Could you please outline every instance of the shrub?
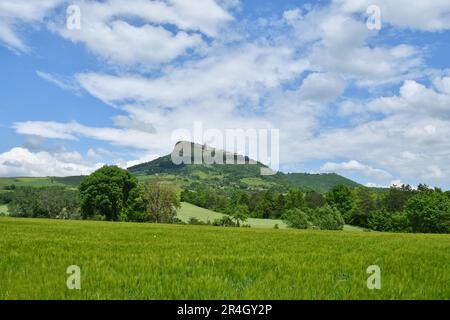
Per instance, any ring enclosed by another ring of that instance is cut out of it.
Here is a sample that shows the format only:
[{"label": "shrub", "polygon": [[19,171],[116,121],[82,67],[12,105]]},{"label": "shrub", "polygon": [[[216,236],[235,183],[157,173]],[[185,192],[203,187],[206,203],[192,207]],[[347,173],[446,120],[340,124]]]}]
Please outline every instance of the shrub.
[{"label": "shrub", "polygon": [[368,227],[373,230],[377,231],[388,232],[405,232],[409,231],[409,223],[405,212],[397,212],[393,213],[383,209],[381,210],[375,211],[370,214],[368,220]]},{"label": "shrub", "polygon": [[439,190],[429,190],[418,193],[408,200],[406,207],[407,216],[413,232],[432,233],[450,233],[450,198],[444,193]]},{"label": "shrub", "polygon": [[232,217],[227,216],[223,216],[223,217],[219,219],[215,219],[212,224],[213,226],[230,227],[236,227],[236,226],[235,222],[230,218]]},{"label": "shrub", "polygon": [[208,224],[194,217],[190,217],[187,223],[190,225],[206,225]]},{"label": "shrub", "polygon": [[322,230],[342,230],[344,225],[344,220],[338,210],[327,205],[325,206],[311,211],[311,223],[315,226]]},{"label": "shrub", "polygon": [[283,219],[290,228],[301,229],[307,229],[309,226],[309,219],[308,214],[304,211],[300,209],[292,209],[287,211],[285,215],[284,214]]}]

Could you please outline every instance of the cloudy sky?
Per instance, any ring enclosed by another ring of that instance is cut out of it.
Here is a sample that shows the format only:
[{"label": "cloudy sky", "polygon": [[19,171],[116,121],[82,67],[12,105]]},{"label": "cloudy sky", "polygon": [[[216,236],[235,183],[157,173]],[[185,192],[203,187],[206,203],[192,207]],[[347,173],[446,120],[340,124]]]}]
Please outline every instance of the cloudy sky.
[{"label": "cloudy sky", "polygon": [[[105,163],[113,163],[125,167],[166,154],[173,149],[172,132],[181,128],[192,129],[194,121],[201,121],[205,129],[280,129],[280,166],[284,172],[337,172],[366,185],[388,186],[393,183],[423,183],[450,189],[450,1],[376,0],[381,12],[381,30],[368,28],[368,7],[374,3],[369,0],[298,1],[262,0],[105,0],[101,1],[29,0],[0,0],[0,176],[34,176],[86,174]],[[81,9],[81,29],[67,28],[67,10],[72,4]]]}]

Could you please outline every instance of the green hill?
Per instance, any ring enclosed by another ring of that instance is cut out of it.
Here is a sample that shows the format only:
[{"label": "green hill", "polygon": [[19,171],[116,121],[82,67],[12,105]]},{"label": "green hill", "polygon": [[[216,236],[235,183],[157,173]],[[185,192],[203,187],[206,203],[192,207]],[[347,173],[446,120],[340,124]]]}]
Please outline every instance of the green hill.
[{"label": "green hill", "polygon": [[[218,190],[244,190],[253,191],[268,190],[284,192],[295,186],[303,190],[314,190],[323,194],[335,186],[341,184],[351,187],[357,187],[358,183],[336,174],[320,174],[292,173],[286,174],[279,172],[274,175],[268,176],[261,175],[261,170],[270,170],[267,166],[243,156],[235,154],[225,153],[224,158],[228,155],[233,158],[235,163],[231,164],[204,164],[178,165],[174,164],[170,154],[149,162],[143,163],[127,169],[142,182],[166,182],[182,188],[188,187],[196,184],[206,188]],[[60,186],[77,187],[83,180],[84,176],[72,176],[74,177],[4,178],[0,178],[0,191],[6,190],[13,186],[33,186],[37,187],[50,186]],[[207,147],[191,143],[192,149],[193,155],[195,150],[203,150]],[[236,164],[238,159],[245,164]]]},{"label": "green hill", "polygon": [[[261,170],[264,169],[270,170],[267,166],[237,154],[231,155],[235,159],[241,159],[245,164],[203,164],[178,165],[174,164],[170,154],[152,161],[128,168],[129,171],[134,174],[142,181],[169,181],[181,187],[185,187],[195,183],[198,183],[216,189],[269,190],[284,192],[293,187],[297,187],[304,190],[312,190],[323,193],[326,192],[335,186],[341,184],[351,187],[357,187],[359,184],[346,178],[336,174],[318,174],[296,173],[285,174],[280,172],[274,175],[261,175]],[[192,155],[197,150],[202,150],[207,147],[196,144],[190,143]]]},{"label": "green hill", "polygon": [[319,174],[297,173],[290,173],[281,176],[287,183],[306,190],[313,190],[321,193],[325,193],[337,185],[344,185],[348,186],[352,188],[359,186],[359,184],[351,180],[334,173]]},{"label": "green hill", "polygon": [[70,177],[27,177],[5,178],[0,178],[0,190],[4,190],[8,189],[12,186],[18,187],[25,186],[39,187],[58,186],[64,186],[75,187],[79,185],[83,181],[84,177],[82,176],[74,176]]}]

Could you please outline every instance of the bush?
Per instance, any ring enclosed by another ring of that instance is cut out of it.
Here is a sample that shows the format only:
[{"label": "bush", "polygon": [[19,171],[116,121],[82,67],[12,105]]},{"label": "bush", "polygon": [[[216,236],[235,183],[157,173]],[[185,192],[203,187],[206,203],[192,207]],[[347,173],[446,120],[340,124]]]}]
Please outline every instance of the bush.
[{"label": "bush", "polygon": [[199,219],[194,217],[190,217],[187,223],[190,225],[206,225],[208,224],[204,222],[199,220]]},{"label": "bush", "polygon": [[304,211],[300,209],[292,209],[288,211],[287,211],[285,215],[284,214],[283,219],[290,228],[301,229],[306,229],[310,226],[308,214]]},{"label": "bush", "polygon": [[344,221],[339,211],[327,205],[321,208],[313,209],[294,209],[290,210],[285,214],[283,218],[287,225],[292,228],[301,229],[305,229],[309,228],[325,230],[342,230],[344,225]]},{"label": "bush", "polygon": [[327,205],[325,206],[311,211],[311,221],[313,225],[322,230],[342,230],[344,226],[344,220],[338,210]]},{"label": "bush", "polygon": [[373,230],[377,231],[386,232],[406,232],[410,230],[408,221],[406,213],[402,212],[398,212],[394,213],[388,211],[384,209],[375,211],[370,214],[368,220],[368,227]]},{"label": "bush", "polygon": [[219,219],[215,219],[212,224],[213,226],[230,227],[235,227],[237,226],[233,220],[228,216],[223,216],[223,217]]},{"label": "bush", "polygon": [[0,192],[0,204],[6,204],[10,203],[13,199],[13,196],[14,192],[4,191],[5,192]]},{"label": "bush", "polygon": [[418,193],[409,199],[406,206],[407,217],[413,232],[432,233],[450,233],[450,199],[446,194],[439,190],[429,190]]}]

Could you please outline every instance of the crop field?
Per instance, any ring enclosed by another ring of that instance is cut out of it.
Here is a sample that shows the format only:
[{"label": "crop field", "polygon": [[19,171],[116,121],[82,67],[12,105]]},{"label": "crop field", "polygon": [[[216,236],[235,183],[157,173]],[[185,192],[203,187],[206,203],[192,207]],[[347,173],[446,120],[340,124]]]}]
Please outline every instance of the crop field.
[{"label": "crop field", "polygon": [[[47,220],[0,217],[0,299],[446,299],[450,298],[450,235],[397,234],[366,232],[339,232],[284,230],[249,228],[221,228],[217,227]],[[68,275],[66,271],[71,264],[81,267],[81,290],[69,290],[66,285]],[[378,265],[381,270],[381,290],[368,290],[366,283],[368,276],[366,269],[372,265]]]},{"label": "crop field", "polygon": [[[206,209],[198,207],[189,203],[183,202],[179,211],[178,212],[177,217],[183,221],[188,222],[190,218],[195,218],[203,222],[211,221],[212,222],[216,219],[223,218],[224,214],[219,213]],[[277,225],[281,228],[286,228],[286,224],[281,220],[263,219],[259,219],[249,218],[244,224],[250,225],[251,227],[260,228],[274,228],[275,225]]]}]

